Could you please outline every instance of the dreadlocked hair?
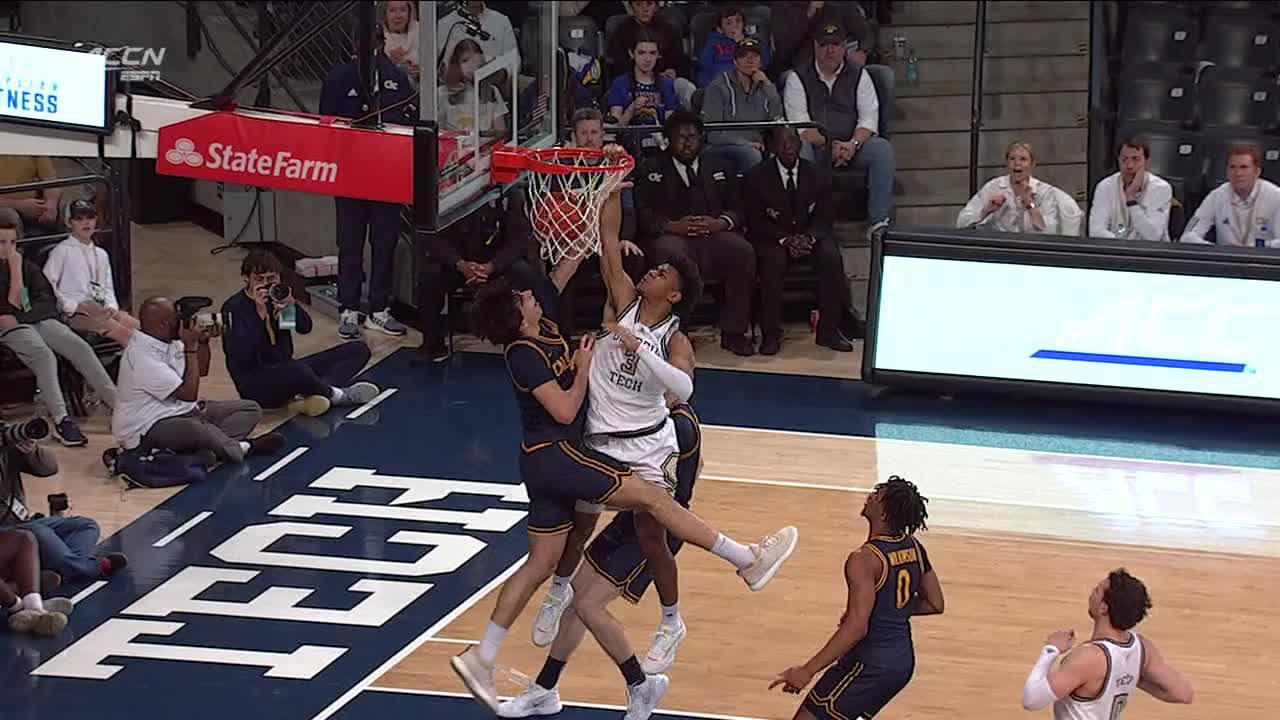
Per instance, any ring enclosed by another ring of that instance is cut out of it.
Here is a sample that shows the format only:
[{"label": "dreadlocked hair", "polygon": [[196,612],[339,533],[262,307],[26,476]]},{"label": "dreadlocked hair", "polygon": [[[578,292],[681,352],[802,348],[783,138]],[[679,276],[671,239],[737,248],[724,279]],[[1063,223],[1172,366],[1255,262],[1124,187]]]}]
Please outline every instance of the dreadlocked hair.
[{"label": "dreadlocked hair", "polygon": [[877,491],[883,491],[882,502],[886,518],[895,534],[911,534],[927,528],[926,520],[928,515],[926,505],[929,500],[920,494],[915,484],[899,476],[893,475],[886,481],[876,486]]}]

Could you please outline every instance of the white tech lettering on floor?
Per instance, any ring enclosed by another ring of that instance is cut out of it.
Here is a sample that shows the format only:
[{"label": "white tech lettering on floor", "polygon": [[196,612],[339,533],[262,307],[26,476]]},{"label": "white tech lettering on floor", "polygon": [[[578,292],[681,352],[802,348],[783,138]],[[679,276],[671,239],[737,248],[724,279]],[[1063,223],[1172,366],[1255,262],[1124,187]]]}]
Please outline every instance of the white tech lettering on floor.
[{"label": "white tech lettering on floor", "polygon": [[[270,586],[248,601],[208,600],[197,597],[221,583],[248,584],[261,574],[260,570],[191,565],[121,611],[121,615],[163,618],[178,613],[379,628],[436,586],[422,581],[357,579],[346,589],[366,596],[349,609],[298,607],[315,592],[315,588]],[[360,487],[403,490],[385,505],[344,502],[330,496],[301,493],[289,496],[268,513],[275,516],[307,518],[323,515],[456,525],[463,531],[507,532],[526,517],[526,510],[495,508],[473,511],[406,506],[443,500],[452,495],[486,495],[498,501],[528,504],[528,496],[523,485],[387,475],[372,469],[336,467],[309,484],[310,489],[350,491]],[[293,537],[336,539],[346,536],[353,526],[312,522],[268,522],[246,526],[208,552],[211,557],[229,564],[408,578],[446,577],[486,550],[487,542],[468,534],[396,530],[382,542],[369,544],[368,551],[378,556],[387,543],[430,547],[413,562],[268,550],[277,541]],[[265,652],[242,648],[223,648],[135,642],[139,636],[173,636],[187,623],[115,618],[106,621],[33,671],[34,675],[104,680],[125,668],[124,664],[104,664],[104,659],[143,658],[217,664],[265,667],[264,678],[312,679],[350,648],[301,644],[291,652]]]}]

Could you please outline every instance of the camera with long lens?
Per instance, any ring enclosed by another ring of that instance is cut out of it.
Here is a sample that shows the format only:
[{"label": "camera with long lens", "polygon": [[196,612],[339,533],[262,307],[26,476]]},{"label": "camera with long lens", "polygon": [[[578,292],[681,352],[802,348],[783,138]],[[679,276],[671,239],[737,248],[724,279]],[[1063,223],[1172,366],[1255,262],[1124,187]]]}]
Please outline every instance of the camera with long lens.
[{"label": "camera with long lens", "polygon": [[49,435],[49,424],[41,418],[34,418],[23,422],[8,424],[0,423],[0,445],[13,446],[26,442],[36,442],[45,438]]},{"label": "camera with long lens", "polygon": [[184,328],[192,326],[203,329],[217,325],[227,329],[230,323],[230,318],[224,313],[207,309],[212,307],[213,303],[211,298],[200,296],[185,296],[175,301],[175,308],[179,321]]}]

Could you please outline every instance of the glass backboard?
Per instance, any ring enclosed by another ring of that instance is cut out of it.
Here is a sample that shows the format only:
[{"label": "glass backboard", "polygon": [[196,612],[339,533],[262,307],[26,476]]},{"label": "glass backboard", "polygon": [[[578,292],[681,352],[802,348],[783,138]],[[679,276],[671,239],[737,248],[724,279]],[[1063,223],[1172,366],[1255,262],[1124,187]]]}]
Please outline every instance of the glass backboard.
[{"label": "glass backboard", "polygon": [[440,129],[438,176],[439,207],[437,227],[444,228],[498,192],[491,179],[490,162],[494,146],[503,143],[543,148],[554,143],[556,135],[556,50],[557,16],[554,2],[423,2],[418,3],[420,19],[421,119],[435,119]]}]

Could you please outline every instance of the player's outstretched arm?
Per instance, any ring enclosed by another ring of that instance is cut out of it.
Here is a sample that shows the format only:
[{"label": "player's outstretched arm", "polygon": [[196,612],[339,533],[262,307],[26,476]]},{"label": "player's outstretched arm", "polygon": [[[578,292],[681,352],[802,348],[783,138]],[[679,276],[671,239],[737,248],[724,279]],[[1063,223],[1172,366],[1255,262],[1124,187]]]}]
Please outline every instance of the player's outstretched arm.
[{"label": "player's outstretched arm", "polygon": [[621,189],[609,196],[601,210],[600,220],[601,242],[601,271],[615,318],[636,299],[636,291],[634,284],[625,271],[622,260],[620,235],[622,223]]},{"label": "player's outstretched arm", "polygon": [[658,355],[654,350],[643,344],[626,328],[608,321],[604,328],[620,340],[625,350],[636,355],[638,359],[653,375],[655,379],[663,388],[665,392],[683,402],[691,397],[693,390],[693,353],[691,344],[683,333],[675,332],[669,341],[670,363]]},{"label": "player's outstretched arm", "polygon": [[[1106,656],[1102,649],[1091,643],[1071,648],[1074,638],[1074,631],[1060,630],[1050,635],[1040,655],[1024,683],[1022,703],[1025,710],[1041,710],[1080,688],[1092,679],[1106,673]],[[1060,655],[1063,659],[1056,667],[1053,663]]]},{"label": "player's outstretched arm", "polygon": [[1143,635],[1142,639],[1145,655],[1145,665],[1142,670],[1138,685],[1140,689],[1165,702],[1171,703],[1192,704],[1194,694],[1190,681],[1179,671],[1167,663],[1163,655],[1147,637]]},{"label": "player's outstretched arm", "polygon": [[860,549],[850,554],[845,564],[845,577],[848,588],[847,608],[838,628],[821,650],[802,666],[795,666],[784,671],[771,683],[770,689],[782,684],[786,692],[797,694],[807,686],[814,676],[829,666],[854,647],[866,636],[870,617],[875,603],[875,591],[877,578],[882,568],[882,561],[876,556]]},{"label": "player's outstretched arm", "polygon": [[562,293],[568,283],[576,273],[580,266],[582,258],[567,258],[563,259],[552,268],[549,277],[556,289],[557,293]]}]

